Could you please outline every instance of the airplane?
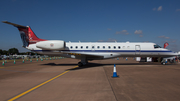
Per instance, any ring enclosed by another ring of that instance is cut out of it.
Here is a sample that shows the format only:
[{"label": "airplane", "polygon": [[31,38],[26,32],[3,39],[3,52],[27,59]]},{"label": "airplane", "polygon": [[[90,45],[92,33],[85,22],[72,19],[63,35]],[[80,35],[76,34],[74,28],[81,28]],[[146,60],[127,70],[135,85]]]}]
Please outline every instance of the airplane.
[{"label": "airplane", "polygon": [[[1,21],[4,23],[12,25],[18,28],[23,43],[23,47],[27,49],[37,53],[40,54],[52,56],[60,56],[70,58],[79,59],[82,61],[78,62],[78,66],[80,67],[87,64],[89,62],[87,61],[95,60],[99,60],[112,58],[121,57],[158,57],[165,58],[175,56],[179,55],[178,54],[167,49],[162,48],[158,45],[154,43],[150,42],[66,42],[62,40],[47,40],[38,38],[29,26],[24,26],[13,23],[6,21]],[[166,63],[166,61],[162,61],[162,65]]]}]

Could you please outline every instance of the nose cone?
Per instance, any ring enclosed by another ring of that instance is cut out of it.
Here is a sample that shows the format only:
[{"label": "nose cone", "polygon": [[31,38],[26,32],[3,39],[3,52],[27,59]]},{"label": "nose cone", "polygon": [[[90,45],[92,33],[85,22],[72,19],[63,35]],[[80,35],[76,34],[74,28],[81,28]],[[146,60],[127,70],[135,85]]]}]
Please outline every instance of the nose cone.
[{"label": "nose cone", "polygon": [[177,56],[180,55],[179,53],[173,53]]},{"label": "nose cone", "polygon": [[160,49],[167,52],[167,55],[172,56],[178,56],[178,53],[176,52],[170,51],[172,50],[164,49]]},{"label": "nose cone", "polygon": [[174,56],[178,56],[178,53],[174,52],[171,52],[170,55]]},{"label": "nose cone", "polygon": [[178,56],[178,53],[174,52],[171,52],[170,55],[174,56]]},{"label": "nose cone", "polygon": [[180,51],[176,54],[180,55]]}]

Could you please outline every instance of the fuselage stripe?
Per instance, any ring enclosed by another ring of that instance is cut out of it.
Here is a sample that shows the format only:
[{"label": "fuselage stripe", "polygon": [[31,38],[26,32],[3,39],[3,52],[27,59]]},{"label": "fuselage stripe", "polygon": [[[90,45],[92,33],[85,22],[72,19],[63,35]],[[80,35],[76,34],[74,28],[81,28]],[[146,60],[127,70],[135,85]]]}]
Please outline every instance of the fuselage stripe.
[{"label": "fuselage stripe", "polygon": [[[163,50],[164,51],[158,50],[156,51],[156,50],[61,50],[59,52],[172,52],[172,51],[165,51]],[[36,52],[54,52],[52,50],[32,50]],[[58,52],[58,51],[57,52]]]}]

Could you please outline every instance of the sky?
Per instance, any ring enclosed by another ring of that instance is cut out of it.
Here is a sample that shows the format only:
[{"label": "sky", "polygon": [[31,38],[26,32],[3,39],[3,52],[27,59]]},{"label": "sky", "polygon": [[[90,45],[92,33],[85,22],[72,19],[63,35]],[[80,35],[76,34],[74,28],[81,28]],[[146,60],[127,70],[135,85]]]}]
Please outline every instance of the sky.
[{"label": "sky", "polygon": [[[53,40],[61,40],[75,42],[81,41],[82,42],[113,42],[111,41],[124,42],[128,41],[131,42],[153,42],[159,44],[161,47],[166,42],[170,43],[167,48],[175,52],[180,51],[180,11],[180,0],[0,0],[0,21],[7,21],[30,27],[38,37],[42,39]],[[12,48],[17,48],[21,52],[27,52],[27,49],[22,48],[22,42],[17,28],[11,25],[0,22],[0,49],[5,50]]]}]

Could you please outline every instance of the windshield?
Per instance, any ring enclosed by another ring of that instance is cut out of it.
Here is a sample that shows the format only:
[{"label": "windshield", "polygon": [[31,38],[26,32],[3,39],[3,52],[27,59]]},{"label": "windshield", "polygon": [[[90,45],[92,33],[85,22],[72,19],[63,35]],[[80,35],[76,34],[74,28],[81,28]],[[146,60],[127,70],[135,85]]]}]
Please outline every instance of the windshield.
[{"label": "windshield", "polygon": [[162,48],[158,45],[154,45],[154,48]]}]

